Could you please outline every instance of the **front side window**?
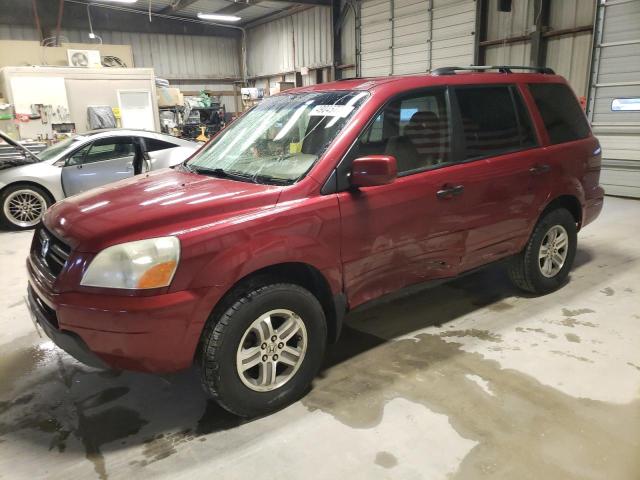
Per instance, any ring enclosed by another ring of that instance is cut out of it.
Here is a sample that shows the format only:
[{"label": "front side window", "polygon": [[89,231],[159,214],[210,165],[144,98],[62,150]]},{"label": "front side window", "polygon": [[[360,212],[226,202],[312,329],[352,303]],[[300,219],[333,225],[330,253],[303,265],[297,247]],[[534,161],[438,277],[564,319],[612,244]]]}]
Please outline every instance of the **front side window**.
[{"label": "front side window", "polygon": [[409,95],[388,103],[365,131],[361,135],[349,155],[351,159],[374,154],[395,156],[399,174],[406,174],[451,162],[449,116],[445,89],[438,89],[432,91]]},{"label": "front side window", "polygon": [[131,137],[117,137],[113,138],[98,139],[94,142],[89,149],[82,160],[83,164],[93,163],[120,158],[129,157],[133,156],[135,152],[135,148]]},{"label": "front side window", "polygon": [[198,173],[232,178],[243,181],[273,184],[290,184],[303,177],[316,162],[369,95],[368,92],[346,91],[283,94],[265,99],[256,107],[239,118],[187,163],[187,168]]},{"label": "front side window", "polygon": [[[464,158],[469,159],[498,155],[533,146],[535,142],[530,121],[518,94],[508,86],[496,86],[486,87],[461,87],[456,89],[456,96],[459,108],[465,147]],[[520,101],[518,111],[515,107]]]},{"label": "front side window", "polygon": [[590,129],[583,111],[573,93],[567,85],[546,83],[544,84],[529,84],[529,89],[541,115],[548,133],[551,144],[557,144],[585,138],[589,135]]}]

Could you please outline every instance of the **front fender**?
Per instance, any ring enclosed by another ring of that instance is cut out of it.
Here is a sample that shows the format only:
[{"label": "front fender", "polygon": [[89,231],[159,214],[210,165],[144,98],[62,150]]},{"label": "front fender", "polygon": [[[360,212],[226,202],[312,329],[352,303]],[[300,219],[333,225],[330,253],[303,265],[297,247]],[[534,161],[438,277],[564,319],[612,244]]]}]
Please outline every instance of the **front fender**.
[{"label": "front fender", "polygon": [[188,284],[180,287],[187,288],[214,287],[226,291],[243,278],[266,267],[286,263],[303,263],[316,269],[325,277],[334,295],[342,291],[342,275],[340,257],[340,218],[336,196],[319,196],[296,201],[284,202],[247,219],[227,221],[223,231],[209,231],[195,239],[190,239],[184,249],[187,256],[184,267],[194,273]]}]

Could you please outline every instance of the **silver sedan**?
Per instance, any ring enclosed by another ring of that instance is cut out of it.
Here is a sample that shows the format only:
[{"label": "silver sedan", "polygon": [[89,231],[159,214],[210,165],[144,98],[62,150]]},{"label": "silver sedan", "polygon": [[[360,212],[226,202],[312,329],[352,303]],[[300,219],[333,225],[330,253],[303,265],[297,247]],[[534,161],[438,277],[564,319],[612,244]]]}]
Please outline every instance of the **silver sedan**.
[{"label": "silver sedan", "polygon": [[3,226],[14,229],[26,229],[37,225],[47,208],[55,202],[72,195],[144,172],[174,166],[182,162],[199,148],[200,144],[163,134],[138,130],[113,129],[109,130],[97,130],[74,136],[51,146],[35,154],[16,143],[0,132],[0,137],[22,152],[15,158],[0,160],[0,222]]}]

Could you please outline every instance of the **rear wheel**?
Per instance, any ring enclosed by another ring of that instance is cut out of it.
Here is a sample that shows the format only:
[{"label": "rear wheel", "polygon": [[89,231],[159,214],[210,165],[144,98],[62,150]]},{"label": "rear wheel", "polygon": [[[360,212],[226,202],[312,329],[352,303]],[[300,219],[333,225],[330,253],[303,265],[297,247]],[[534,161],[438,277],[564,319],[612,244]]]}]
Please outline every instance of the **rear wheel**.
[{"label": "rear wheel", "polygon": [[46,210],[53,202],[50,197],[42,188],[32,185],[14,185],[6,188],[0,196],[0,203],[2,208],[0,214],[0,222],[4,227],[14,229],[29,229],[35,227],[41,220]]},{"label": "rear wheel", "polygon": [[232,305],[218,318],[211,318],[202,335],[200,361],[203,388],[223,407],[238,416],[254,417],[275,411],[300,398],[306,391],[321,365],[326,343],[326,324],[323,309],[314,295],[298,285],[279,283],[264,286],[232,299]]},{"label": "rear wheel", "polygon": [[539,294],[544,294],[555,290],[563,285],[569,273],[575,257],[577,245],[577,232],[576,221],[570,212],[563,207],[546,213],[539,221],[522,253],[511,261],[508,272],[513,283],[518,287],[528,292]]}]

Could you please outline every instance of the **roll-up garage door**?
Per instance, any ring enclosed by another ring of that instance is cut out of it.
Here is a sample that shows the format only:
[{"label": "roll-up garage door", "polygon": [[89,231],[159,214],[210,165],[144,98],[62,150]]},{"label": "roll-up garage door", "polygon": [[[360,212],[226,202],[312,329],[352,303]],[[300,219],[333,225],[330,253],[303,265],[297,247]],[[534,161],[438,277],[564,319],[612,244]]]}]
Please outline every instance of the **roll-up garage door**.
[{"label": "roll-up garage door", "polygon": [[597,40],[594,53],[592,82],[590,92],[589,115],[595,133],[600,140],[603,150],[603,167],[601,177],[601,182],[607,194],[640,197],[640,0],[609,0],[599,6]]},{"label": "roll-up garage door", "polygon": [[424,73],[440,66],[472,64],[474,49],[474,34],[476,14],[476,2],[472,0],[362,0],[360,14],[361,21],[360,42],[360,75],[365,76],[379,76]]}]

